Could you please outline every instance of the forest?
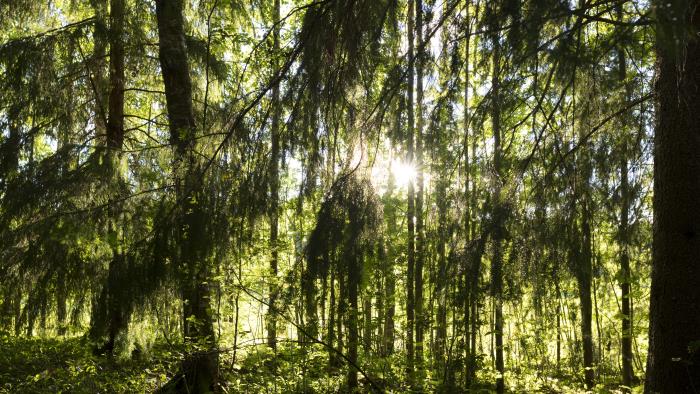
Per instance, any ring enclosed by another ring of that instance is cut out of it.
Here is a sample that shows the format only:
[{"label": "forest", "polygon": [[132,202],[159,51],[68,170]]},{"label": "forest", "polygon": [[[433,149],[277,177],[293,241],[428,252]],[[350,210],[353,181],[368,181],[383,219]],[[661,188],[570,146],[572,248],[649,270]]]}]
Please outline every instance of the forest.
[{"label": "forest", "polygon": [[0,393],[634,393],[691,394],[700,392],[700,0],[0,0]]}]

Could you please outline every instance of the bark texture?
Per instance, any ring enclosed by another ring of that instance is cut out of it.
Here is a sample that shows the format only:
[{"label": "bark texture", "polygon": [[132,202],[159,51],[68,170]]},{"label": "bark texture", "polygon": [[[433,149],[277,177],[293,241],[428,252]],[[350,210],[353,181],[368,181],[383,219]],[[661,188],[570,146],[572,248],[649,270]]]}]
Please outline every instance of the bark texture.
[{"label": "bark texture", "polygon": [[690,393],[700,391],[700,352],[697,348],[700,338],[700,176],[700,43],[697,37],[685,36],[691,30],[682,25],[688,23],[694,32],[700,29],[700,5],[698,1],[689,1],[666,8],[664,2],[658,1],[657,56],[657,118],[654,153],[654,219],[652,279],[650,305],[649,351],[645,393]]}]

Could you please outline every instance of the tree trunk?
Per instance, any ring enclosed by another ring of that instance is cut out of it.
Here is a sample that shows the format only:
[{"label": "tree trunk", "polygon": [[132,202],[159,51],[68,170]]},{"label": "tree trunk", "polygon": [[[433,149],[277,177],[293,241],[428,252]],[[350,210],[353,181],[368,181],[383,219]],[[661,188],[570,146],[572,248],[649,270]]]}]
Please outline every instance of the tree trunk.
[{"label": "tree trunk", "polygon": [[368,293],[363,296],[363,348],[364,354],[369,355],[371,350],[372,336],[372,308],[371,297]]},{"label": "tree trunk", "polygon": [[[630,117],[626,117],[621,123],[622,137],[622,152],[620,166],[621,186],[620,184],[621,207],[619,233],[620,251],[620,270],[619,277],[621,293],[621,345],[622,367],[622,381],[624,386],[631,387],[634,379],[632,341],[633,337],[631,315],[631,278],[629,249],[631,242],[629,223],[630,217],[629,213],[631,202],[628,168],[628,157],[629,151],[627,141],[628,137],[625,128],[625,121]],[[630,100],[630,88],[626,81],[627,76],[625,52],[623,47],[618,47],[619,74],[620,82],[625,87],[623,105]],[[618,19],[623,22],[622,5],[618,4],[616,8]],[[629,393],[629,388],[624,390]]]},{"label": "tree trunk", "polygon": [[335,280],[335,268],[331,267],[329,288],[330,286],[329,314],[327,332],[327,337],[326,341],[329,347],[329,366],[336,367],[339,362],[338,355],[331,349],[334,349],[334,344],[336,340],[336,327],[337,313],[339,310],[339,303],[336,299]]},{"label": "tree trunk", "polygon": [[[576,221],[573,221],[574,231],[571,245],[574,249],[575,274],[578,287],[581,316],[581,329],[583,352],[584,381],[587,389],[592,389],[594,385],[593,352],[594,347],[592,330],[593,306],[591,289],[592,285],[592,241],[591,218],[593,214],[590,192],[591,185],[590,181],[592,173],[590,155],[584,149],[577,158],[577,167],[575,176],[574,205],[573,214],[580,218],[580,229],[576,227]],[[583,124],[581,121],[578,130],[581,137],[585,135]]]},{"label": "tree trunk", "polygon": [[[279,246],[278,241],[279,199],[279,190],[280,132],[281,109],[279,84],[275,84],[272,89],[271,155],[270,169],[269,173],[270,181],[270,210],[269,214],[270,220],[270,264],[269,307],[267,318],[267,343],[270,348],[275,349],[277,341],[276,313],[277,286]],[[275,54],[279,53],[280,47],[280,24],[277,23],[273,31],[273,50]],[[280,0],[274,0],[274,11],[273,19],[276,24],[280,18]]]},{"label": "tree trunk", "polygon": [[[415,193],[413,180],[409,179],[407,187],[407,248],[407,279],[406,286],[407,290],[406,313],[407,317],[406,338],[407,362],[409,377],[409,381],[414,371],[415,356],[414,351],[415,302],[414,285],[415,279]],[[408,165],[414,165],[414,67],[409,65],[407,81],[407,156],[406,160]],[[409,61],[414,60],[414,0],[408,0],[408,21],[407,25],[408,43],[408,57]]]},{"label": "tree trunk", "polygon": [[[468,285],[470,293],[471,323],[467,322],[470,328],[470,344],[471,356],[468,361],[469,362],[467,374],[470,382],[474,382],[477,368],[476,364],[477,344],[477,338],[479,327],[479,296],[480,298],[479,284],[481,273],[481,262],[484,252],[484,246],[485,238],[479,242],[479,248],[475,255],[471,259],[471,264],[469,271]],[[472,191],[469,200],[469,207],[471,216],[476,212],[477,204],[477,189],[475,180],[476,178],[477,158],[476,154],[477,150],[477,139],[476,134],[473,134],[471,140],[471,165],[469,169],[470,177],[472,180]],[[474,240],[477,233],[477,224],[475,220],[470,227],[470,238]],[[476,3],[475,20],[478,20],[479,2]],[[477,64],[477,51],[474,51],[473,60],[472,64]]]},{"label": "tree trunk", "polygon": [[417,193],[415,203],[416,238],[415,251],[416,255],[415,266],[415,359],[418,372],[422,371],[425,325],[427,320],[424,315],[423,284],[423,269],[425,257],[425,234],[423,222],[423,209],[424,187],[423,172],[424,168],[423,151],[423,72],[424,53],[423,42],[423,0],[416,0],[415,9],[416,17],[416,31],[418,48],[416,52],[416,119],[415,139],[416,159],[415,167],[416,171]]},{"label": "tree trunk", "polygon": [[440,380],[447,371],[446,358],[447,326],[447,285],[449,281],[447,273],[447,258],[446,251],[447,229],[447,180],[445,179],[445,174],[441,171],[438,187],[438,222],[437,256],[438,260],[437,275],[437,279],[435,282],[435,299],[437,303],[437,307],[435,345],[435,365]]},{"label": "tree trunk", "polygon": [[[385,252],[382,255],[383,259],[384,275],[384,320],[378,324],[383,324],[382,351],[382,356],[388,356],[394,353],[395,327],[394,321],[396,309],[396,277],[394,273],[394,259],[396,255],[396,250],[392,244],[392,234],[398,234],[399,230],[396,224],[396,204],[397,200],[394,196],[395,184],[395,179],[393,173],[389,171],[388,185],[383,199],[384,213],[384,217],[387,224],[387,234],[385,240],[384,245],[379,247]],[[396,109],[394,121],[394,131],[396,137],[402,135],[402,113],[404,108],[405,98],[398,98],[396,105]],[[392,50],[395,57],[398,57],[399,49],[397,44]]]},{"label": "tree trunk", "polygon": [[[120,178],[120,153],[123,147],[124,133],[124,103],[125,69],[124,30],[126,8],[124,0],[110,0],[108,41],[109,45],[109,75],[107,101],[107,113],[104,114],[101,101],[101,92],[95,92],[99,95],[97,104],[100,112],[96,122],[97,130],[103,125],[106,136],[104,155],[100,158],[104,161],[108,182],[112,185],[114,190],[118,189]],[[100,301],[105,309],[104,322],[95,322],[96,326],[106,328],[107,341],[102,346],[102,350],[110,354],[114,351],[117,335],[127,329],[129,318],[125,300],[128,290],[123,277],[125,260],[120,245],[120,232],[119,214],[120,208],[117,203],[112,203],[108,209],[107,238],[112,254],[109,264],[106,283]],[[105,334],[103,330],[96,330],[92,335],[101,336]],[[104,51],[103,46],[99,45],[99,38],[95,50]],[[95,5],[98,15],[100,10],[99,5]],[[98,84],[97,89],[102,88],[102,84]]]},{"label": "tree trunk", "polygon": [[394,353],[394,328],[395,306],[395,279],[392,272],[387,278],[385,289],[385,295],[386,293],[385,306],[386,310],[385,315],[383,332],[384,336],[383,342],[384,348],[384,355],[388,356]]},{"label": "tree trunk", "polygon": [[107,146],[110,151],[119,151],[122,149],[124,136],[124,101],[125,67],[124,33],[125,17],[125,0],[110,0],[110,32],[109,36],[110,50],[109,83],[110,87],[108,107],[107,130]]},{"label": "tree trunk", "polygon": [[[337,297],[337,305],[336,327],[335,326],[337,345],[337,350],[341,353],[345,352],[345,345],[344,330],[347,334],[347,321],[348,297],[346,285],[346,274],[339,269],[337,273],[338,279],[338,289],[339,293]],[[336,361],[339,365],[342,360],[340,357],[336,357]],[[343,326],[345,321],[345,327]]]},{"label": "tree trunk", "polygon": [[504,382],[503,335],[502,292],[503,280],[502,275],[503,257],[502,253],[503,231],[503,214],[501,204],[501,153],[501,131],[500,118],[501,114],[500,81],[500,38],[495,34],[492,38],[493,47],[492,104],[491,112],[494,143],[494,160],[493,202],[494,216],[493,251],[491,270],[491,293],[494,303],[494,325],[493,329],[495,340],[495,365],[498,376],[496,380],[496,393],[503,394],[505,386]]},{"label": "tree trunk", "polygon": [[[466,29],[464,66],[465,69],[464,80],[463,126],[464,138],[464,173],[465,183],[464,192],[465,210],[464,217],[465,245],[469,245],[472,231],[471,226],[471,196],[472,190],[470,190],[471,171],[472,167],[470,161],[470,127],[471,117],[469,92],[471,75],[470,70],[471,22],[470,12],[471,0],[466,0],[465,5],[466,14],[465,19],[467,24]],[[470,345],[470,317],[471,301],[474,290],[471,286],[470,271],[470,253],[465,253],[462,270],[464,289],[463,316],[465,367],[465,387],[469,387],[471,379],[472,359],[473,350]]]},{"label": "tree trunk", "polygon": [[57,276],[56,303],[57,301],[57,334],[60,336],[65,336],[67,329],[66,323],[67,313],[67,290],[66,284],[65,269],[59,268]]},{"label": "tree trunk", "polygon": [[[449,181],[446,173],[448,153],[446,149],[446,140],[441,136],[436,139],[435,144],[436,161],[433,170],[438,176],[436,191],[436,200],[438,211],[438,230],[436,242],[437,266],[436,278],[432,278],[434,285],[434,296],[429,298],[437,302],[436,326],[433,358],[435,370],[444,387],[451,387],[453,374],[452,369],[454,362],[448,364],[447,331],[448,299],[452,298],[449,290],[455,287],[455,283],[460,276],[451,273],[448,278],[447,255],[448,228],[448,205],[447,190]],[[443,26],[442,33],[442,39],[441,68],[447,72],[450,66],[448,59],[449,32]],[[448,89],[448,79],[444,76],[440,76],[440,84],[444,89]],[[448,12],[448,3],[443,3],[443,12]],[[453,337],[458,326],[453,324]],[[453,354],[450,348],[449,355]]]},{"label": "tree trunk", "polygon": [[593,354],[592,315],[592,299],[591,295],[592,275],[591,229],[589,221],[590,211],[586,206],[582,213],[582,249],[579,255],[577,280],[578,284],[580,301],[581,315],[581,329],[583,345],[583,362],[585,383],[588,390],[592,389],[594,385]]},{"label": "tree trunk", "polygon": [[[700,41],[689,33],[700,30],[700,2],[692,0],[672,7],[666,7],[665,2],[657,1],[657,83],[656,88],[658,103],[654,155],[654,220],[652,278],[650,304],[649,352],[645,393],[695,393],[700,387],[700,354],[698,348],[700,320],[700,266],[698,262],[700,251],[700,136]],[[673,37],[675,31],[689,36]]]},{"label": "tree trunk", "polygon": [[556,342],[556,371],[558,375],[561,371],[561,342],[562,338],[561,327],[561,316],[562,312],[561,303],[561,292],[559,284],[559,279],[557,274],[555,271],[554,278],[556,297]]},{"label": "tree trunk", "polygon": [[[389,182],[384,199],[384,212],[387,223],[388,232],[385,245],[380,247],[385,251],[382,254],[384,273],[384,291],[383,295],[384,315],[384,320],[379,322],[383,325],[382,348],[382,356],[388,356],[394,353],[394,331],[395,327],[394,322],[396,306],[395,298],[396,286],[396,278],[394,272],[393,256],[395,256],[393,247],[388,243],[391,241],[390,234],[397,234],[395,200],[393,196],[394,184],[393,175],[389,174]],[[400,112],[397,110],[397,129],[400,119]]]},{"label": "tree trunk", "polygon": [[348,358],[353,365],[348,365],[347,381],[349,392],[354,392],[358,385],[357,374],[357,370],[354,365],[357,365],[358,357],[358,344],[359,340],[358,329],[358,299],[360,276],[361,259],[357,254],[353,252],[353,256],[349,256],[350,262],[349,269],[347,275],[348,293],[348,310],[346,315],[347,319],[348,345]]},{"label": "tree trunk", "polygon": [[195,151],[196,141],[196,127],[192,102],[192,88],[186,52],[182,0],[156,0],[156,11],[159,39],[159,55],[165,91],[171,142],[175,147],[173,168],[178,206],[176,213],[176,241],[180,246],[175,260],[182,276],[183,318],[184,339],[186,344],[198,345],[199,349],[186,355],[183,365],[184,379],[180,379],[176,389],[181,392],[195,392],[202,393],[216,390],[218,383],[218,355],[213,327],[213,318],[209,302],[210,294],[209,288],[210,276],[207,260],[208,254],[207,219],[204,215],[204,202],[203,183]]},{"label": "tree trunk", "polygon": [[22,297],[22,292],[20,287],[18,284],[12,293],[13,304],[14,330],[14,336],[19,337],[21,329],[22,323],[22,309],[21,305]]},{"label": "tree trunk", "polygon": [[631,304],[631,278],[629,248],[630,243],[629,228],[629,211],[630,205],[627,158],[622,158],[621,169],[621,173],[622,179],[621,183],[622,207],[620,229],[621,252],[620,259],[620,283],[621,293],[622,331],[621,345],[623,385],[631,387],[634,378],[632,342],[633,334],[631,315],[632,315]]},{"label": "tree trunk", "polygon": [[591,389],[594,384],[593,356],[592,309],[593,308],[591,291],[592,281],[592,247],[590,218],[591,214],[590,201],[588,194],[590,174],[590,167],[587,154],[576,158],[581,167],[575,175],[575,181],[571,212],[572,218],[579,218],[571,221],[569,240],[570,256],[573,266],[573,272],[576,278],[579,297],[579,304],[581,315],[580,329],[582,338],[583,356],[584,380],[587,389]]},{"label": "tree trunk", "polygon": [[93,56],[95,60],[94,80],[94,92],[95,98],[93,106],[95,127],[95,134],[99,136],[106,136],[108,116],[108,83],[102,61],[106,56],[107,46],[110,36],[108,31],[107,12],[107,8],[108,2],[104,0],[90,0],[90,4],[95,14],[95,27],[93,31],[93,39],[94,43]]}]

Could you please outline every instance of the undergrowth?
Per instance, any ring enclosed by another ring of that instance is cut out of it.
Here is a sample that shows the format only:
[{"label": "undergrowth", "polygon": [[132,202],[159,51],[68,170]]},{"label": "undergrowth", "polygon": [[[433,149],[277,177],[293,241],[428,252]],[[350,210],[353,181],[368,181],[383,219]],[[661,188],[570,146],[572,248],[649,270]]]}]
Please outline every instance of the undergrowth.
[{"label": "undergrowth", "polygon": [[[177,373],[182,355],[179,345],[156,343],[150,349],[121,356],[96,355],[87,341],[81,337],[61,339],[53,338],[19,338],[0,335],[0,393],[149,393],[158,389]],[[250,346],[238,350],[235,361],[231,350],[223,350],[220,357],[222,393],[343,393],[347,369],[341,361],[330,367],[328,352],[318,345],[297,346],[293,345],[282,345],[275,351],[263,346]],[[388,393],[409,393],[405,359],[399,356],[359,360],[367,376],[360,375],[360,388],[368,393],[373,385]],[[506,376],[510,391],[516,393],[559,393],[566,394],[585,393],[580,382],[568,376],[547,376],[522,370],[517,374],[511,371]],[[460,393],[469,392],[459,385],[447,388],[443,386],[440,378],[427,373],[419,378],[426,392]],[[597,386],[591,393],[623,393],[619,385],[611,383]],[[494,371],[485,364],[477,377],[480,382],[495,381]],[[474,384],[471,389],[473,393],[491,393],[489,384]],[[633,388],[633,393],[642,393],[642,386]]]}]

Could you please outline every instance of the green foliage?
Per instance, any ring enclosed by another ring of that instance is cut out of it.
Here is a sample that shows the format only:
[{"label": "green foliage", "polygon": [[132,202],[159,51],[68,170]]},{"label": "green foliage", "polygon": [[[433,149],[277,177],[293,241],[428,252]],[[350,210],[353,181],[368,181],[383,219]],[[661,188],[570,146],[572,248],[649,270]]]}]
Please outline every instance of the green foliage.
[{"label": "green foliage", "polygon": [[64,339],[24,339],[0,336],[0,346],[4,349],[0,358],[0,392],[7,393],[85,393],[108,392],[152,392],[166,382],[177,362],[177,355],[163,346],[155,347],[149,355],[140,355],[138,360],[117,360],[94,356],[83,339],[76,338]]},{"label": "green foliage", "polygon": [[[0,346],[0,389],[9,392],[150,392],[183,375],[181,359],[217,355],[223,388],[229,392],[329,392],[366,391],[487,392],[501,376],[511,392],[583,392],[585,371],[595,371],[594,393],[620,392],[622,286],[629,285],[634,374],[643,377],[647,344],[652,202],[652,127],[656,113],[649,100],[654,66],[651,18],[663,23],[658,44],[680,47],[692,34],[686,20],[670,23],[690,2],[675,0],[656,8],[645,2],[499,0],[495,1],[281,0],[278,21],[274,1],[184,1],[185,68],[191,84],[192,127],[172,131],[164,85],[159,32],[152,2],[124,0],[124,81],[114,79],[112,2],[67,0],[40,2],[0,1]],[[117,93],[123,93],[123,146],[110,150],[105,137]],[[409,312],[423,311],[417,326],[424,327],[423,359],[408,358]],[[585,294],[592,298],[593,366],[584,366],[582,334]],[[505,373],[494,370],[496,333],[504,337]],[[277,349],[261,344],[270,319],[277,321]],[[408,57],[409,18],[423,19],[412,44],[417,57]],[[424,271],[408,273],[408,256],[418,256]],[[496,305],[504,312],[502,333],[495,330]],[[191,138],[177,150],[171,135]],[[278,274],[270,275],[272,247]],[[500,250],[501,266],[494,265],[494,250]],[[416,86],[414,101],[409,100],[408,85]],[[497,292],[495,274],[503,277]]]}]

